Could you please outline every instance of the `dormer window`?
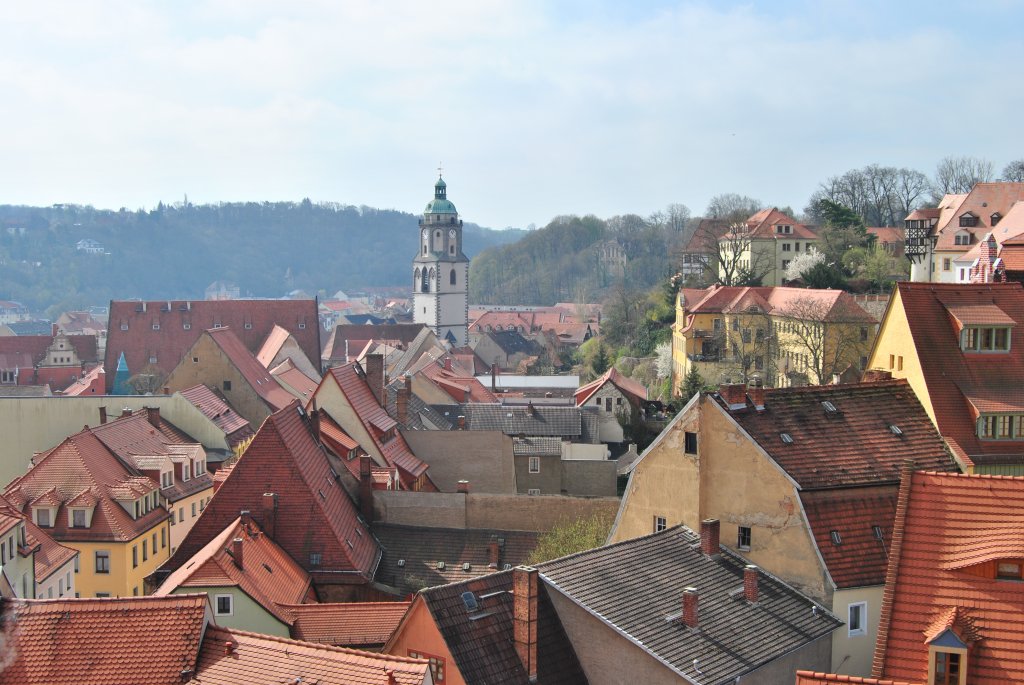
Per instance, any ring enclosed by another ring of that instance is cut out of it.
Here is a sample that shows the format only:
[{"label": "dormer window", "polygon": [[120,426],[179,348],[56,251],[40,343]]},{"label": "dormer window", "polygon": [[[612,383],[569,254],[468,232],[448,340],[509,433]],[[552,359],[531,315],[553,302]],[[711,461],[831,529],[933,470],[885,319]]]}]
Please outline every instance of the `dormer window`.
[{"label": "dormer window", "polygon": [[47,508],[38,508],[34,510],[35,516],[35,524],[41,528],[48,528],[52,527],[51,509]]},{"label": "dormer window", "polygon": [[977,434],[979,438],[994,440],[1024,440],[1024,415],[980,415],[977,424]]},{"label": "dormer window", "polygon": [[991,227],[995,227],[999,222],[1003,216],[999,212],[995,212],[990,215],[990,223]]},{"label": "dormer window", "polygon": [[997,563],[996,572],[996,578],[1000,580],[1022,580],[1022,563],[1015,561],[1006,561]]},{"label": "dormer window", "polygon": [[970,245],[972,237],[970,233],[965,231],[960,231],[955,235],[954,240],[954,245],[961,246]]},{"label": "dormer window", "polygon": [[967,212],[959,217],[959,227],[976,227],[978,222],[978,217],[970,212]]},{"label": "dormer window", "polygon": [[89,526],[89,510],[84,508],[75,508],[70,510],[70,517],[71,519],[70,524],[72,528],[85,528]]},{"label": "dormer window", "polygon": [[963,352],[1004,353],[1010,351],[1010,327],[969,326],[962,329],[961,334],[961,348]]}]

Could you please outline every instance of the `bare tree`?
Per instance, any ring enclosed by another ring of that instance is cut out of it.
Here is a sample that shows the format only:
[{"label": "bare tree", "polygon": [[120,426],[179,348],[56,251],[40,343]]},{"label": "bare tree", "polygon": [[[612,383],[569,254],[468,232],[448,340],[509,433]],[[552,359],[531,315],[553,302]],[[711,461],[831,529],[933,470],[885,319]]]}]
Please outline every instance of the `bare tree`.
[{"label": "bare tree", "polygon": [[[901,167],[897,172],[897,180],[894,192],[899,208],[898,222],[902,221],[911,211],[918,208],[931,189],[931,185],[926,175],[916,170]],[[893,225],[901,225],[900,222]]]},{"label": "bare tree", "polygon": [[824,221],[818,210],[820,201],[824,199],[846,206],[862,218],[866,226],[899,226],[907,214],[918,206],[920,202],[931,189],[931,185],[924,173],[906,168],[887,167],[875,164],[859,169],[853,169],[839,176],[834,176],[821,183],[819,189],[813,194],[805,211],[817,223]]},{"label": "bare tree", "polygon": [[764,278],[774,267],[772,256],[767,250],[757,250],[755,243],[745,224],[734,224],[729,231],[715,241],[709,254],[708,268],[713,271],[715,283],[726,286],[744,286],[761,285]]},{"label": "bare tree", "polygon": [[727,379],[731,382],[747,384],[755,377],[771,382],[777,373],[776,357],[770,317],[758,307],[752,307],[748,310],[730,316],[725,326],[716,331],[712,339],[723,375],[721,379],[707,379],[715,382]]},{"label": "bare tree", "polygon": [[733,193],[727,193],[713,196],[705,213],[705,218],[723,220],[731,224],[744,221],[753,214],[765,208],[760,200]]},{"label": "bare tree", "polygon": [[1024,159],[1019,159],[1011,162],[1005,166],[1002,172],[1002,180],[1010,182],[1024,182]]},{"label": "bare tree", "polygon": [[806,373],[809,384],[820,385],[830,382],[834,375],[840,374],[850,366],[858,364],[861,358],[868,354],[873,336],[871,332],[874,324],[859,316],[837,314],[828,300],[808,296],[798,298],[788,305],[779,315],[782,319],[779,346],[789,352],[789,372],[794,373]]},{"label": "bare tree", "polygon": [[952,193],[967,193],[978,183],[991,181],[994,174],[993,165],[990,161],[974,157],[963,156],[959,157],[947,157],[940,161],[937,166],[934,181],[936,201],[941,200],[942,196]]},{"label": "bare tree", "polygon": [[155,365],[149,364],[143,368],[140,372],[130,377],[127,381],[127,383],[137,395],[157,394],[162,388],[167,376],[164,372]]}]

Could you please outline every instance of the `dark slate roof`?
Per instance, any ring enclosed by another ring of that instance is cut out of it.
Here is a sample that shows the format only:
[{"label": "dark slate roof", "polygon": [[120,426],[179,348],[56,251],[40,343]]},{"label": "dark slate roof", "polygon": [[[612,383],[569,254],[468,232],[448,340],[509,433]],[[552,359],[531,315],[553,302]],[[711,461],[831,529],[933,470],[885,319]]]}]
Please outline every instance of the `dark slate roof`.
[{"label": "dark slate roof", "polygon": [[[842,624],[831,612],[772,576],[759,572],[759,601],[753,605],[745,600],[742,591],[745,559],[723,548],[720,555],[706,556],[700,552],[699,535],[681,525],[664,532],[576,554],[537,565],[545,585],[562,594],[677,673],[707,684],[728,682],[831,633]],[[690,586],[698,590],[699,630],[690,630],[677,620],[681,612],[683,591]],[[697,676],[693,664],[695,658],[703,675]]]},{"label": "dark slate roof", "polygon": [[544,406],[522,407],[511,407],[498,404],[467,404],[460,407],[467,420],[467,428],[471,430],[499,430],[509,435],[546,436],[555,436],[569,438],[578,438],[582,433],[581,411],[575,407],[554,407]]},{"label": "dark slate roof", "polygon": [[52,325],[50,321],[44,320],[30,320],[24,321],[12,322],[5,324],[15,336],[50,336],[52,333]]},{"label": "dark slate roof", "polygon": [[540,355],[543,351],[543,347],[534,340],[526,338],[517,331],[495,331],[482,334],[490,337],[499,348],[507,354],[523,353],[529,355]]},{"label": "dark slate roof", "polygon": [[[933,424],[907,381],[903,379],[854,384],[775,389],[765,389],[764,411],[757,411],[748,403],[738,410],[726,412],[799,484],[801,490],[897,483],[903,460],[913,459],[917,468],[935,471],[956,471],[955,464]],[[824,406],[826,402],[836,409],[833,413]],[[793,441],[787,443],[781,434],[787,434]],[[894,433],[890,426],[898,426],[899,434]],[[722,397],[716,394],[716,400],[724,404]]]},{"label": "dark slate roof", "polygon": [[[467,685],[522,685],[528,682],[527,675],[516,652],[513,640],[513,571],[506,571],[422,591],[421,595],[452,655]],[[544,584],[538,581],[537,684],[542,685],[586,685],[587,681],[573,649],[559,621]],[[472,613],[468,612],[462,598],[464,592],[473,592],[481,610]]]},{"label": "dark slate roof", "polygon": [[[537,544],[538,534],[534,532],[479,529],[453,529],[420,527],[375,523],[371,529],[382,545],[383,555],[375,580],[380,583],[400,590],[402,594],[412,594],[423,588],[460,581],[503,568],[506,564],[514,566],[525,562]],[[489,569],[489,544],[493,539],[499,543],[498,569]],[[462,569],[467,562],[470,566],[468,571]],[[398,566],[399,560],[404,560],[404,566]],[[443,562],[444,568],[438,568],[439,562]]]},{"label": "dark slate roof", "polygon": [[513,455],[518,456],[561,456],[561,439],[554,437],[524,437],[522,438],[516,437],[513,442]]},{"label": "dark slate roof", "polygon": [[387,399],[387,413],[399,423],[404,430],[451,430],[456,428],[456,418],[453,416],[449,418],[430,405],[425,402],[414,393],[410,393],[405,423],[398,421],[397,405],[396,401],[398,388],[403,386],[405,381],[400,379],[392,382],[386,387]]}]

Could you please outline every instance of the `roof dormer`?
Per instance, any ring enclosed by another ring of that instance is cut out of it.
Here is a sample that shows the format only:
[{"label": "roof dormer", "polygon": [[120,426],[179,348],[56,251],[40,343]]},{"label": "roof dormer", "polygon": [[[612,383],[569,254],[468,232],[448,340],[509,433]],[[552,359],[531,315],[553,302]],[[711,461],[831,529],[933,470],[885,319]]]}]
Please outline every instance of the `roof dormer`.
[{"label": "roof dormer", "polygon": [[978,224],[978,216],[969,211],[959,216],[959,227],[976,227]]},{"label": "roof dormer", "polygon": [[66,503],[67,515],[67,526],[70,528],[83,529],[91,527],[92,519],[98,499],[88,488],[77,495]]}]

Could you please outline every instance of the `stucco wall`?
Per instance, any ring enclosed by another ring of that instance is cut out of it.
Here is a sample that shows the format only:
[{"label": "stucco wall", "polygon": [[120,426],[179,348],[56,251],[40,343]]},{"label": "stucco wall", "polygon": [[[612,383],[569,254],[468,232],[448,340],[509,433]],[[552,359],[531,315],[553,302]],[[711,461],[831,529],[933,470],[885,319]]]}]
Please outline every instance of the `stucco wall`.
[{"label": "stucco wall", "polygon": [[408,657],[410,651],[435,657],[441,659],[444,665],[444,685],[466,685],[443,638],[423,602],[417,597],[396,633],[382,651],[395,656]]},{"label": "stucco wall", "polygon": [[512,495],[516,490],[516,476],[513,462],[512,439],[499,431],[401,431],[415,455],[430,465],[428,471],[431,479],[439,489],[445,492],[455,492],[458,480],[468,480],[472,491]]},{"label": "stucco wall", "polygon": [[741,685],[791,685],[796,681],[796,670],[808,670],[818,672],[827,672],[829,668],[832,642],[830,636],[826,635],[806,646],[789,654],[783,655],[760,669],[739,678],[737,682]]},{"label": "stucco wall", "polygon": [[[75,586],[74,558],[70,558],[67,562],[44,579],[37,579],[36,592],[36,597],[41,599],[45,598],[74,597],[77,590]],[[60,592],[63,586],[63,593]]]},{"label": "stucco wall", "polygon": [[834,593],[832,610],[843,622],[848,622],[848,605],[860,602],[866,602],[865,635],[849,636],[849,625],[840,626],[833,634],[832,665],[829,672],[866,677],[871,675],[873,654],[879,623],[884,586],[879,586],[839,590]]},{"label": "stucco wall", "polygon": [[[906,378],[931,420],[935,422],[935,414],[907,319],[906,311],[903,305],[898,289],[896,289],[891,300],[885,317],[879,328],[873,351],[869,359],[868,369],[879,369],[891,371],[893,378]],[[901,356],[903,361],[901,370],[898,363]],[[891,356],[893,365],[889,366]]]},{"label": "stucco wall", "polygon": [[560,495],[564,487],[560,456],[539,456],[539,472],[533,474],[529,470],[529,456],[517,456],[514,458],[517,490],[519,494],[527,494],[530,489],[538,489],[542,495]]},{"label": "stucco wall", "polygon": [[[622,415],[624,420],[628,422],[632,408],[628,398],[614,385],[608,381],[587,400],[587,405],[599,408],[599,438],[601,442],[610,443],[622,442],[624,438],[623,429],[618,416]],[[607,408],[607,402],[611,399],[610,412]]]},{"label": "stucco wall", "polygon": [[216,595],[232,595],[232,615],[219,615],[215,614],[214,619],[218,626],[283,637],[290,637],[289,627],[278,620],[261,605],[237,587],[202,587],[191,586],[176,589],[173,594],[194,593],[208,593],[210,605],[216,612]]},{"label": "stucco wall", "polygon": [[609,460],[598,461],[594,460],[562,460],[561,464],[563,488],[568,495],[588,497],[615,497],[617,490],[616,462]]}]

